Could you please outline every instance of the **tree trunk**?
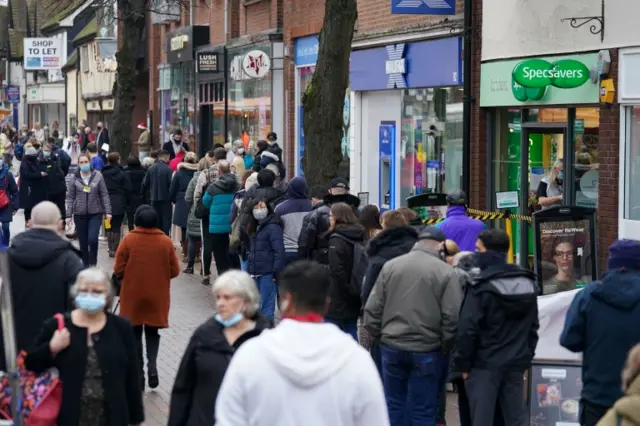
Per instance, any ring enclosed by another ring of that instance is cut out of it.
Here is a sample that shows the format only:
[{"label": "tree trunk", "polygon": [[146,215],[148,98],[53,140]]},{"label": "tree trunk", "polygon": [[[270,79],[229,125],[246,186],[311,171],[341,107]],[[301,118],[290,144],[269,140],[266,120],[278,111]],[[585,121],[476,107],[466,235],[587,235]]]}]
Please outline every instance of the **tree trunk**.
[{"label": "tree trunk", "polygon": [[305,93],[303,99],[304,114],[303,119],[305,141],[304,166],[304,173],[309,186],[320,185],[327,185],[330,180],[337,177],[341,160],[341,142],[343,135],[343,112],[345,95],[349,80],[349,62],[355,23],[357,18],[357,0],[326,0],[323,29],[320,33],[318,59],[311,83]]},{"label": "tree trunk", "polygon": [[146,0],[117,0],[118,11],[120,15],[120,24],[122,28],[118,51],[116,55],[117,65],[116,80],[114,86],[114,98],[115,98],[110,146],[110,150],[119,152],[124,162],[130,154],[132,145],[131,138],[132,113],[135,107],[138,75],[137,64],[142,40],[146,25]]}]

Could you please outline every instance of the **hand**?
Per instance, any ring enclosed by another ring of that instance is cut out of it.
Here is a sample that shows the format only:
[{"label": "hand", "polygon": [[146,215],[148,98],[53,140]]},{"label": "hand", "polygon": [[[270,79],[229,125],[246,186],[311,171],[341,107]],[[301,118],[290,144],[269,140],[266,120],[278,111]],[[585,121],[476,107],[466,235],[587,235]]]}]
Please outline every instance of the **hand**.
[{"label": "hand", "polygon": [[64,327],[64,329],[55,331],[50,342],[49,346],[52,354],[57,354],[68,347],[70,344],[70,333],[68,329]]},{"label": "hand", "polygon": [[112,215],[110,214],[106,214],[105,216],[107,220],[111,221],[112,217]]},{"label": "hand", "polygon": [[467,373],[462,373],[462,376],[464,380],[467,380],[469,376],[469,374]]}]

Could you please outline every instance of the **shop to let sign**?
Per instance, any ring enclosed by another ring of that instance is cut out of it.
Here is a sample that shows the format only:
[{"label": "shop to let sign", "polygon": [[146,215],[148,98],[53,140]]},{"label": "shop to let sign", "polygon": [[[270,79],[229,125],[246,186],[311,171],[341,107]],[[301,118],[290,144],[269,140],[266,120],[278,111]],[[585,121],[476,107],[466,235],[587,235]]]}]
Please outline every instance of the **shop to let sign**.
[{"label": "shop to let sign", "polygon": [[43,70],[60,69],[66,61],[62,46],[62,40],[55,38],[24,38],[24,68],[27,70]]}]

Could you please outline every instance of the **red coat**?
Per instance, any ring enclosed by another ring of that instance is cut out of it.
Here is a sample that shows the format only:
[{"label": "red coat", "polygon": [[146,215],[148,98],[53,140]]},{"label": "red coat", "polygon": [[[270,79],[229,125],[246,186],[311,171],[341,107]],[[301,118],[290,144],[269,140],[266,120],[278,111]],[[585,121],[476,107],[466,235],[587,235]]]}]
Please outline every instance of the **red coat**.
[{"label": "red coat", "polygon": [[125,236],[117,250],[114,268],[114,273],[123,277],[120,298],[120,315],[126,318],[134,325],[147,325],[156,327],[165,328],[169,326],[168,320],[170,304],[170,281],[179,275],[180,271],[179,263],[173,243],[162,231],[156,228],[143,228],[137,227]]},{"label": "red coat", "polygon": [[185,156],[185,152],[181,152],[177,154],[175,158],[170,161],[169,164],[170,168],[175,172],[177,171],[178,167],[178,166],[183,160]]}]

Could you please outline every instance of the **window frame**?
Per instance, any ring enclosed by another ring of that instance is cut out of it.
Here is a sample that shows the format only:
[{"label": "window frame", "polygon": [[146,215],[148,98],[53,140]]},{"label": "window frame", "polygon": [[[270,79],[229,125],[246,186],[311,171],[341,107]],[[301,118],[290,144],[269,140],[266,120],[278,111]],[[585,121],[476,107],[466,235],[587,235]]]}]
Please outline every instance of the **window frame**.
[{"label": "window frame", "polygon": [[636,104],[629,104],[621,106],[620,121],[619,167],[620,165],[619,180],[618,227],[619,238],[637,239],[640,234],[640,220],[630,219],[626,218],[627,203],[628,199],[627,195],[630,189],[630,175],[631,169],[628,162],[627,151],[632,139],[631,135],[633,108],[640,106],[637,102]]},{"label": "window frame", "polygon": [[89,60],[90,54],[88,45],[85,45],[80,47],[80,69],[82,73],[89,73],[90,69],[89,64]]}]

